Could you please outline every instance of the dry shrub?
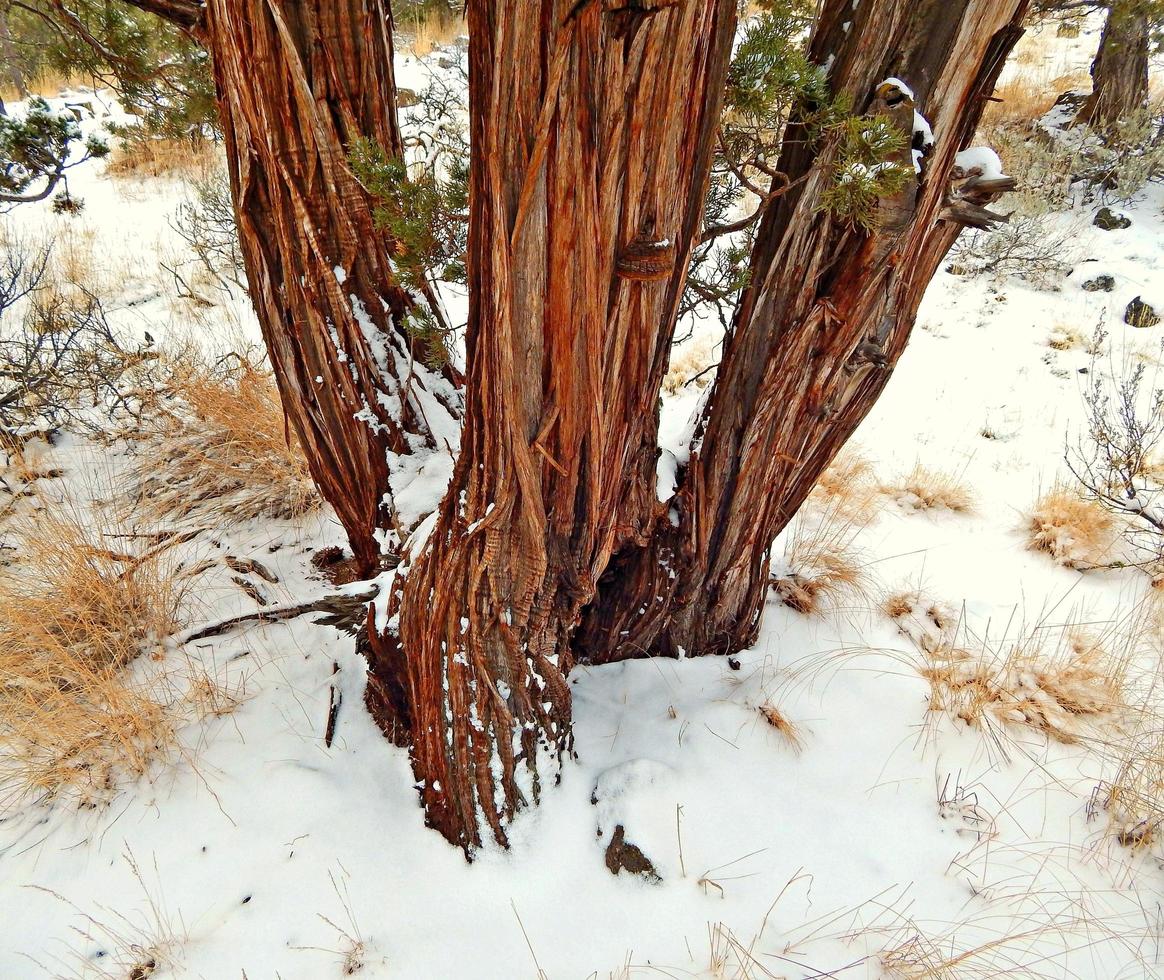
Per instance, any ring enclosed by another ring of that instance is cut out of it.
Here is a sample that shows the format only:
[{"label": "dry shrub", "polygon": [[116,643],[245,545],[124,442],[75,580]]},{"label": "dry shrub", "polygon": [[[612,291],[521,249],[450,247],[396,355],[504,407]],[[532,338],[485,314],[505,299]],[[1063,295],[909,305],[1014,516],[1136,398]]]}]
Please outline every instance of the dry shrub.
[{"label": "dry shrub", "polygon": [[836,608],[847,595],[859,598],[867,593],[869,576],[863,557],[854,547],[854,539],[868,523],[869,515],[858,516],[846,508],[844,498],[835,497],[825,502],[823,508],[813,508],[799,516],[791,529],[782,560],[777,562],[770,576],[770,586],[784,604],[801,613],[811,614],[828,607]]},{"label": "dry shrub", "polygon": [[667,374],[664,379],[663,389],[667,394],[675,395],[688,384],[693,382],[700,388],[705,388],[712,378],[712,372],[708,369],[714,364],[712,346],[708,340],[700,338],[673,350]]},{"label": "dry shrub", "polygon": [[411,36],[409,47],[416,57],[425,57],[437,49],[448,47],[467,30],[464,19],[448,9],[423,9],[416,7],[411,14],[407,13],[397,18],[396,25],[399,30]]},{"label": "dry shrub", "polygon": [[1100,809],[1106,812],[1113,835],[1120,844],[1136,849],[1153,850],[1164,844],[1164,717],[1158,711],[1149,721],[1118,746],[1115,771],[1111,778],[1100,783],[1093,794],[1090,809],[1093,813]]},{"label": "dry shrub", "polygon": [[320,501],[311,479],[305,456],[286,421],[271,373],[245,357],[234,357],[210,367],[188,353],[172,357],[166,364],[168,399],[154,412],[148,412],[144,426],[127,434],[138,442],[131,467],[129,496],[140,513],[158,520],[187,518],[193,515],[229,520],[245,520],[262,517],[294,518],[315,509]]},{"label": "dry shrub", "polygon": [[885,485],[882,491],[892,496],[902,505],[915,510],[945,509],[959,513],[971,512],[973,505],[973,496],[962,484],[958,476],[929,469],[918,463],[910,472],[893,484]]},{"label": "dry shrub", "polygon": [[56,505],[23,520],[13,537],[17,558],[0,572],[0,738],[5,750],[0,759],[0,783],[10,795],[53,798],[70,791],[83,803],[95,804],[105,798],[121,773],[139,777],[175,747],[175,731],[164,704],[130,677],[129,664],[176,629],[181,591],[159,555],[134,557],[120,553],[116,542],[85,524],[64,505]]},{"label": "dry shrub", "polygon": [[1090,568],[1108,565],[1113,561],[1112,551],[1118,539],[1118,531],[1114,518],[1103,506],[1094,501],[1085,499],[1071,489],[1060,483],[1039,498],[1029,514],[1027,524],[1028,547],[1034,550],[1046,552],[1058,563],[1070,568]]},{"label": "dry shrub", "polygon": [[759,706],[758,711],[766,722],[787,741],[792,749],[798,754],[803,750],[805,744],[803,735],[799,726],[793,722],[776,706],[769,701]]},{"label": "dry shrub", "polygon": [[120,141],[110,156],[105,171],[110,177],[139,179],[137,178],[201,174],[211,171],[216,162],[216,153],[213,143],[207,140],[153,136],[132,132]]}]

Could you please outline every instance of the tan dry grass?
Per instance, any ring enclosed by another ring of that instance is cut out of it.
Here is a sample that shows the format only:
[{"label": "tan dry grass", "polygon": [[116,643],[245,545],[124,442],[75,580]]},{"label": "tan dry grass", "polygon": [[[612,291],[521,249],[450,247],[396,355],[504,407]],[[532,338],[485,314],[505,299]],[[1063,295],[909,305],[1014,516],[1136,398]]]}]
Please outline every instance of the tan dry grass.
[{"label": "tan dry grass", "polygon": [[857,514],[849,506],[850,500],[841,494],[825,499],[823,506],[803,510],[791,528],[780,567],[770,575],[770,587],[784,604],[801,613],[812,614],[827,608],[837,608],[849,597],[860,599],[867,594],[870,580],[865,560],[853,542],[871,519],[869,512]]},{"label": "tan dry grass", "polygon": [[970,513],[973,509],[973,495],[962,483],[959,476],[930,469],[918,463],[911,471],[893,483],[884,485],[882,491],[894,497],[904,506],[917,510],[945,509],[957,513]]},{"label": "tan dry grass", "polygon": [[139,443],[131,468],[129,496],[135,509],[154,520],[182,519],[197,515],[226,520],[245,520],[262,517],[292,518],[309,512],[320,505],[303,452],[287,424],[272,375],[265,368],[245,358],[233,358],[226,365],[208,366],[187,353],[168,359],[166,387],[171,397],[158,413],[148,413],[144,427],[128,434]]},{"label": "tan dry grass", "polygon": [[672,352],[670,364],[662,386],[665,392],[672,395],[676,394],[689,383],[693,382],[700,388],[706,387],[713,375],[709,369],[714,362],[714,355],[710,342],[701,338],[685,344]]},{"label": "tan dry grass", "polygon": [[805,741],[800,726],[793,722],[775,705],[770,702],[766,702],[758,707],[758,711],[769,726],[782,736],[789,744],[792,749],[798,754],[804,749]]},{"label": "tan dry grass", "polygon": [[177,628],[181,591],[160,555],[135,557],[120,553],[115,541],[91,527],[64,505],[55,505],[22,520],[10,540],[16,544],[16,560],[0,570],[0,743],[0,784],[6,796],[52,798],[71,793],[82,803],[95,804],[105,799],[120,775],[141,776],[175,748],[175,729],[163,703],[130,679],[129,664]]},{"label": "tan dry grass", "polygon": [[118,142],[108,160],[105,173],[111,177],[127,179],[187,175],[204,175],[217,165],[217,150],[210,140],[193,141],[187,138],[154,137],[126,139]]},{"label": "tan dry grass", "polygon": [[829,466],[822,475],[813,489],[811,499],[828,506],[835,506],[843,515],[854,516],[868,513],[873,508],[878,489],[873,463],[867,457],[856,451],[844,450]]},{"label": "tan dry grass", "polygon": [[890,596],[882,606],[921,654],[914,666],[929,686],[929,711],[993,733],[1005,728],[1027,728],[1068,745],[1078,741],[1098,724],[1121,721],[1129,715],[1131,690],[1129,680],[1133,643],[1111,631],[1100,635],[1068,625],[1055,632],[1042,628],[996,649],[970,635],[952,608],[914,593],[904,592]]},{"label": "tan dry grass", "polygon": [[1110,513],[1099,503],[1085,499],[1072,489],[1062,484],[1058,484],[1040,497],[1027,516],[1026,528],[1028,548],[1049,554],[1057,563],[1070,568],[1092,568],[1110,564],[1114,558],[1113,552],[1119,537],[1115,521]]},{"label": "tan dry grass", "polygon": [[432,53],[435,49],[449,46],[460,36],[467,32],[467,25],[462,17],[441,11],[422,13],[418,11],[414,16],[405,16],[398,21],[396,27],[411,37],[408,47],[416,57],[424,57]]}]

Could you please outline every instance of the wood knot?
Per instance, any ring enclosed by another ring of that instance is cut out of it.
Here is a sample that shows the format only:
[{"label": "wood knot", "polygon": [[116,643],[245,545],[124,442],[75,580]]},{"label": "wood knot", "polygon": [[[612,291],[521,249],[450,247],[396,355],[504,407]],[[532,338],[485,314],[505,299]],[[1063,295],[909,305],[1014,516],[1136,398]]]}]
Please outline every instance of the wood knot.
[{"label": "wood knot", "polygon": [[678,7],[680,0],[603,0],[603,12],[610,16],[611,32],[614,38],[634,37],[646,18],[669,8]]},{"label": "wood knot", "polygon": [[656,240],[644,235],[639,235],[621,249],[616,259],[616,273],[623,278],[644,282],[657,281],[669,278],[674,268],[676,257],[675,243],[669,239]]}]

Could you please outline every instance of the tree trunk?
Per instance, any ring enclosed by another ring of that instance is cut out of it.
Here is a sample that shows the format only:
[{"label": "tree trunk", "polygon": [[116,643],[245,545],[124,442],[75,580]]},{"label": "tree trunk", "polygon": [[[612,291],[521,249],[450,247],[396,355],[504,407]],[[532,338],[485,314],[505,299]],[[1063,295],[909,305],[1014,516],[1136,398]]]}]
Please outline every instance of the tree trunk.
[{"label": "tree trunk", "polygon": [[504,843],[506,823],[570,749],[570,636],[622,532],[617,503],[653,421],[688,261],[700,224],[734,28],[737,0],[583,0],[469,0],[471,167],[469,367],[463,447],[453,482],[422,552],[396,580],[389,632],[374,641],[368,700],[386,731],[410,728],[414,768],[429,822],[470,852],[488,831]]},{"label": "tree trunk", "polygon": [[1130,119],[1144,105],[1148,94],[1149,18],[1140,0],[1116,0],[1110,8],[1097,53],[1091,65],[1092,93],[1080,108],[1076,121],[1091,125],[1102,131],[1111,131],[1119,122]]},{"label": "tree trunk", "polygon": [[431,296],[413,297],[400,286],[392,265],[394,242],[372,222],[372,202],[349,168],[348,151],[356,137],[370,137],[394,155],[402,152],[396,117],[390,17],[386,0],[208,0],[199,29],[212,53],[240,236],[251,292],[288,418],[304,446],[315,482],[336,511],[362,569],[370,572],[408,529],[393,507],[393,494],[415,474],[421,456],[457,442],[458,395],[448,377],[434,376],[415,358],[402,320],[417,301],[436,305]]},{"label": "tree trunk", "polygon": [[[827,0],[809,48],[813,62],[828,66],[833,92],[849,94],[856,106],[887,116],[908,136],[913,130],[914,102],[879,84],[890,75],[906,80],[937,136],[915,184],[894,199],[880,201],[880,225],[869,234],[822,209],[823,194],[833,179],[835,147],[813,147],[799,123],[792,122],[778,169],[798,184],[764,218],[753,255],[751,282],[740,303],[675,496],[656,508],[655,529],[644,547],[632,543],[612,561],[577,639],[577,655],[596,663],[648,655],[682,656],[733,652],[754,643],[768,588],[770,547],[835,455],[875,403],[908,339],[924,289],[965,221],[992,220],[977,207],[1011,185],[972,178],[952,188],[956,154],[969,142],[1007,54],[1019,37],[1027,0],[928,0],[863,3],[854,11],[847,0]],[[911,163],[908,147],[899,162]]]}]

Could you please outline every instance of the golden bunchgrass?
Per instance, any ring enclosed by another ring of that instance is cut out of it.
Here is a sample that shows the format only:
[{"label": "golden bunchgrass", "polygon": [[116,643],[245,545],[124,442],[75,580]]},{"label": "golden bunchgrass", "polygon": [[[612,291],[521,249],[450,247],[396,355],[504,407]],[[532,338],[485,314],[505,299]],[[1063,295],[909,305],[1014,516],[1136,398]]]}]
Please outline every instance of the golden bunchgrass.
[{"label": "golden bunchgrass", "polygon": [[969,634],[962,617],[948,607],[915,593],[904,592],[891,596],[882,606],[916,648],[919,655],[914,667],[929,686],[929,712],[995,733],[1005,729],[1029,729],[1063,743],[1074,743],[1092,732],[1097,725],[1122,721],[1129,711],[1130,642],[1111,633],[1097,635],[1068,625],[1057,629],[1040,628],[1012,642],[994,646]]},{"label": "golden bunchgrass", "polygon": [[94,529],[64,505],[56,504],[17,520],[6,536],[13,558],[0,571],[0,790],[4,797],[54,798],[72,793],[80,803],[102,802],[121,775],[141,776],[176,747],[174,725],[163,701],[134,679],[133,662],[144,652],[153,651],[178,625],[181,590],[161,556],[135,557],[121,553],[117,540]]},{"label": "golden bunchgrass", "polygon": [[1053,487],[1039,498],[1028,514],[1026,524],[1027,544],[1030,549],[1045,552],[1058,563],[1070,568],[1087,568],[1110,564],[1119,535],[1113,516],[1099,503],[1084,498],[1071,488],[1060,484]]},{"label": "golden bunchgrass", "polygon": [[838,494],[825,499],[822,506],[805,508],[790,530],[782,560],[770,576],[770,587],[784,604],[801,613],[812,614],[827,608],[838,608],[847,597],[861,598],[867,592],[869,577],[863,556],[855,545],[855,538],[870,520],[869,512],[857,515],[851,507],[851,498]]},{"label": "golden bunchgrass", "polygon": [[967,513],[973,510],[973,496],[957,475],[930,469],[919,463],[908,473],[893,483],[883,486],[883,492],[894,497],[903,505],[916,510],[943,509],[958,513]]},{"label": "golden bunchgrass", "polygon": [[320,503],[303,452],[287,424],[271,372],[244,358],[233,359],[225,366],[210,367],[184,354],[168,361],[166,387],[170,396],[153,411],[148,411],[143,425],[127,434],[137,443],[131,467],[129,496],[137,513],[158,520],[179,520],[193,516],[239,521],[263,517],[293,518],[314,510]]}]

